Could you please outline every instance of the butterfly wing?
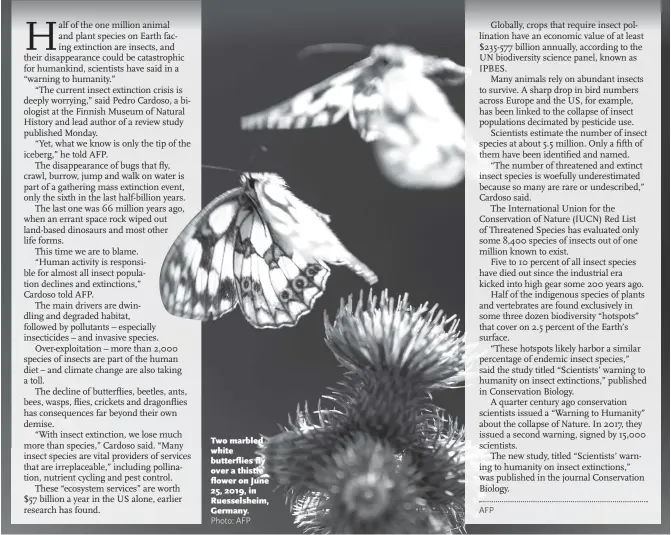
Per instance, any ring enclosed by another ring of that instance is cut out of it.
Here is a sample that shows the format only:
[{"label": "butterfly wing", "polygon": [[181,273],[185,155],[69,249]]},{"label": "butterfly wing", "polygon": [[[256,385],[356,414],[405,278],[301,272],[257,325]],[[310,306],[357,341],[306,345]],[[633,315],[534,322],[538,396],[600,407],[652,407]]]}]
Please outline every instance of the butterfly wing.
[{"label": "butterfly wing", "polygon": [[308,262],[299,253],[285,251],[277,242],[273,233],[256,207],[251,205],[241,208],[237,214],[236,223],[235,252],[233,266],[235,277],[237,297],[239,301],[241,310],[250,324],[257,328],[276,328],[295,325],[302,316],[309,313],[318,297],[322,295],[329,275],[329,267],[317,262]]},{"label": "butterfly wing", "polygon": [[195,216],[180,234],[169,250],[164,260],[160,275],[160,291],[163,304],[167,311],[176,316],[203,321],[217,319],[233,309],[238,301],[234,283],[233,262],[235,239],[235,223],[238,213],[246,198],[241,188],[236,188],[217,197]]},{"label": "butterfly wing", "polygon": [[267,181],[258,183],[256,190],[259,205],[264,217],[275,237],[276,242],[286,254],[293,258],[299,258],[307,265],[323,265],[327,264],[344,265],[366,280],[370,284],[377,282],[377,277],[372,270],[347,250],[330,228],[326,219],[317,211],[296,197],[285,186],[273,181]]},{"label": "butterfly wing", "polygon": [[268,129],[297,129],[329,126],[337,123],[349,112],[356,87],[366,76],[368,69],[373,63],[372,58],[365,58],[337,74],[309,88],[302,91],[293,97],[263,111],[242,117],[241,126],[243,130]]},{"label": "butterfly wing", "polygon": [[371,79],[368,83],[359,85],[355,92],[349,114],[350,125],[357,131],[365,142],[371,142],[379,138],[381,134],[379,130],[379,119],[382,112],[383,104],[383,98],[380,91],[381,78],[378,76]]},{"label": "butterfly wing", "polygon": [[381,89],[384,105],[379,129],[382,134],[374,143],[374,153],[384,175],[399,186],[410,188],[439,188],[450,187],[463,179],[465,163],[464,123],[437,85],[423,75],[402,69],[394,69],[385,76]]},{"label": "butterfly wing", "polygon": [[428,77],[440,85],[458,85],[463,84],[468,73],[468,69],[447,58],[442,58],[429,55],[423,55],[423,74]]}]

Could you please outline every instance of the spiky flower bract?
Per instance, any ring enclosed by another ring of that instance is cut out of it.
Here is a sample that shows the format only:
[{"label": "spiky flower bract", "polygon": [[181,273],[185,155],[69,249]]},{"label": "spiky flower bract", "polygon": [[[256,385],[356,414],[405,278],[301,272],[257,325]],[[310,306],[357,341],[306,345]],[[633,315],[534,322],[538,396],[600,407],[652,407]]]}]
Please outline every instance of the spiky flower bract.
[{"label": "spiky flower bract", "polygon": [[455,316],[448,317],[435,305],[430,308],[427,302],[416,309],[408,304],[408,294],[396,299],[390,297],[385,289],[379,299],[371,292],[366,302],[362,293],[356,306],[351,295],[347,302],[343,301],[332,324],[325,314],[326,340],[327,344],[341,364],[354,372],[369,369],[380,371],[392,369],[399,375],[427,391],[453,386],[463,381],[464,339],[457,330],[458,322]]},{"label": "spiky flower bract", "polygon": [[424,495],[430,508],[443,513],[444,532],[460,532],[463,526],[465,511],[465,439],[463,427],[458,426],[455,420],[448,417],[427,422],[430,428],[425,432],[425,441],[412,449],[410,454],[421,478],[420,484],[425,491]]},{"label": "spiky flower bract", "polygon": [[410,446],[421,437],[420,428],[424,419],[430,419],[436,416],[430,396],[414,384],[410,383],[393,370],[385,370],[378,372],[371,370],[365,370],[358,373],[348,372],[345,380],[324,397],[335,405],[329,418],[330,422],[346,433],[366,433],[387,441],[395,448],[402,450]]},{"label": "spiky flower bract", "polygon": [[[390,299],[385,290],[379,300],[371,294],[365,303],[363,297],[355,307],[352,298],[341,306],[332,323],[326,318],[326,343],[346,370],[343,381],[321,400],[314,418],[306,408],[298,411],[283,432],[266,440],[261,448],[266,472],[287,494],[297,524],[307,532],[322,533],[441,533],[460,532],[463,528],[464,494],[464,438],[462,429],[431,401],[431,390],[454,386],[463,379],[464,345],[455,320],[426,305],[415,308],[408,304],[408,298]],[[322,402],[332,405],[322,409]]]},{"label": "spiky flower bract", "polygon": [[294,418],[289,414],[289,421],[286,427],[281,426],[282,432],[271,437],[267,437],[259,449],[263,462],[264,473],[270,476],[273,481],[286,492],[290,500],[306,491],[314,477],[314,472],[321,454],[332,451],[343,444],[343,433],[335,427],[327,423],[328,411],[321,411],[321,403],[317,411],[318,419],[313,418],[306,403],[303,409],[298,405]]},{"label": "spiky flower bract", "polygon": [[316,472],[312,492],[307,500],[300,501],[294,509],[297,524],[307,530],[321,532],[327,525],[329,533],[404,533],[415,532],[425,527],[430,513],[416,483],[420,477],[407,459],[399,458],[394,449],[383,442],[366,435],[357,435],[333,453]]}]

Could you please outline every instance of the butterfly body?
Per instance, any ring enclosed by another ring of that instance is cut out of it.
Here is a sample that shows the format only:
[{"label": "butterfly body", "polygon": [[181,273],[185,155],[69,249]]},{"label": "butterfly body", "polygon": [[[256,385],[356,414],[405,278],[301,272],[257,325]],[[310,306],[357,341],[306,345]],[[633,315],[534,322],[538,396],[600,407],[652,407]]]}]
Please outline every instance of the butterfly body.
[{"label": "butterfly body", "polygon": [[462,119],[454,110],[441,90],[429,79],[419,74],[398,69],[386,76],[386,82],[380,90],[384,104],[383,111],[378,117],[377,129],[382,133],[373,143],[373,151],[381,171],[393,182],[406,188],[431,188],[452,186],[462,179],[465,168],[465,127]]},{"label": "butterfly body", "polygon": [[372,284],[377,280],[375,274],[348,251],[328,227],[327,218],[293,195],[279,176],[273,173],[244,173],[241,178],[242,186],[223,194],[212,201],[187,225],[166,255],[160,275],[161,297],[166,310],[176,316],[204,321],[217,319],[239,305],[246,319],[256,328],[275,328],[295,325],[301,317],[311,310],[316,299],[323,293],[330,271],[326,263],[347,265]]},{"label": "butterfly body", "polygon": [[241,123],[243,129],[296,129],[334,125],[347,115],[351,125],[365,141],[373,144],[375,155],[384,174],[391,180],[405,187],[444,187],[452,184],[462,177],[464,155],[463,150],[464,128],[463,121],[454,111],[438,85],[462,83],[466,70],[448,59],[425,55],[408,46],[396,45],[381,45],[373,47],[369,56],[337,74],[283,102],[264,111],[243,117]]}]

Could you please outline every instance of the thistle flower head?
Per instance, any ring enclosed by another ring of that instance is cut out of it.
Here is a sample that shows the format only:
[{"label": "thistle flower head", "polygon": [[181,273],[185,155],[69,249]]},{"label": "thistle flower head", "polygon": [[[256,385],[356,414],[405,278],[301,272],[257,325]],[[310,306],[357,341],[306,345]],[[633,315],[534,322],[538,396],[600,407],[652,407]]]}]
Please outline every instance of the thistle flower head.
[{"label": "thistle flower head", "polygon": [[296,523],[306,531],[320,533],[400,533],[425,532],[433,521],[433,513],[428,509],[417,484],[420,478],[410,462],[388,445],[365,434],[361,434],[352,438],[334,452],[316,472],[312,490],[295,501],[293,510]]},{"label": "thistle flower head", "polygon": [[448,318],[437,306],[429,307],[428,303],[415,308],[408,304],[407,294],[397,299],[390,298],[385,289],[379,299],[371,292],[366,302],[362,293],[356,306],[351,295],[346,303],[342,302],[333,322],[325,315],[326,342],[340,363],[349,369],[356,371],[368,369],[380,370],[393,369],[427,391],[452,386],[463,381],[464,343],[463,337],[457,330],[458,322],[454,316]]},{"label": "thistle flower head", "polygon": [[439,533],[462,532],[464,515],[464,438],[462,429],[433,403],[430,391],[455,385],[464,380],[465,345],[454,318],[446,318],[443,312],[426,304],[416,308],[409,305],[407,295],[394,300],[386,291],[378,298],[371,293],[366,301],[362,294],[356,304],[351,296],[339,309],[333,322],[326,317],[326,342],[338,360],[347,370],[342,381],[323,398],[333,405],[328,409],[318,408],[313,418],[306,408],[297,410],[296,416],[280,434],[267,439],[261,447],[266,473],[285,490],[297,525],[307,532],[320,533]]}]

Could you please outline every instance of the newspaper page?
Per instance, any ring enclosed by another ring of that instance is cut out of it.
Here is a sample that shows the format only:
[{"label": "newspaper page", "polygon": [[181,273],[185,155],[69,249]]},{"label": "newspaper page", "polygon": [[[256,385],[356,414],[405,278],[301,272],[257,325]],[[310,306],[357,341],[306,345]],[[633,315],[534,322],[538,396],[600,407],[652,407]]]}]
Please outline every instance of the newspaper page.
[{"label": "newspaper page", "polygon": [[343,0],[2,0],[2,533],[669,533],[669,1]]}]

